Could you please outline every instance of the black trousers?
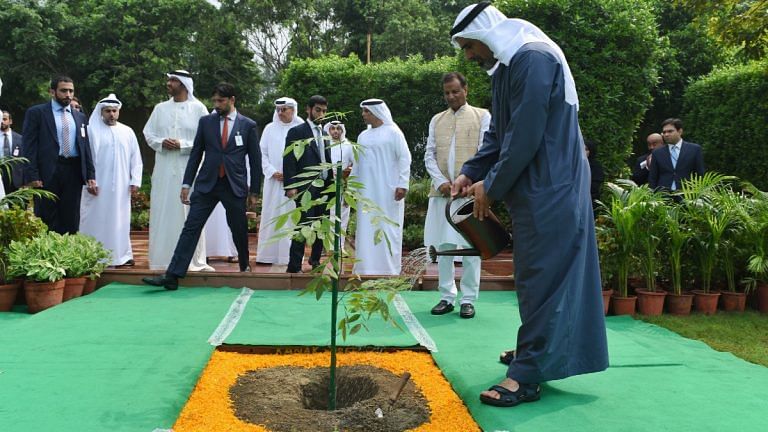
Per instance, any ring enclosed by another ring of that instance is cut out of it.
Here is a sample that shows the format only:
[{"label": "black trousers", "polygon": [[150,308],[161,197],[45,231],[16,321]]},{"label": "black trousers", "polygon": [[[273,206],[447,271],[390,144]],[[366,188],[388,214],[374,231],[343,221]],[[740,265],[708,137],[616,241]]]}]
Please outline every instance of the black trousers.
[{"label": "black trousers", "polygon": [[246,210],[246,198],[235,196],[226,177],[221,177],[217,182],[213,189],[207,193],[193,192],[190,198],[191,207],[178,241],[170,264],[166,272],[167,275],[181,278],[185,277],[186,273],[205,224],[218,203],[222,203],[226,212],[226,219],[231,231],[234,244],[238,252],[240,270],[244,271],[248,265],[249,261],[248,240]]},{"label": "black trousers", "polygon": [[[306,241],[300,240],[292,239],[289,254],[289,262],[287,268],[287,272],[295,273],[301,271]],[[324,206],[315,206],[308,211],[301,214],[300,224],[312,218],[328,217],[326,212]],[[319,263],[323,250],[323,244],[322,240],[318,238],[312,245],[311,252],[309,259],[309,263],[314,266]]]},{"label": "black trousers", "polygon": [[81,194],[83,189],[83,183],[80,157],[66,158],[59,157],[54,174],[51,181],[43,185],[43,189],[54,193],[59,198],[55,200],[41,199],[35,199],[35,213],[52,231],[62,234],[68,233],[73,234],[79,231]]}]

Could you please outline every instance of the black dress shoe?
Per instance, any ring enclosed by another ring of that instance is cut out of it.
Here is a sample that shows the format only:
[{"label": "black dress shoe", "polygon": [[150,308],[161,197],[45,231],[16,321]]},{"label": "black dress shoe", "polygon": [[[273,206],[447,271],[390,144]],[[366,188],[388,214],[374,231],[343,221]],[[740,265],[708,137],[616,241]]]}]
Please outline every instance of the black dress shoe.
[{"label": "black dress shoe", "polygon": [[178,290],[178,279],[175,277],[164,275],[165,276],[147,277],[142,278],[142,281],[146,284],[154,286],[163,286],[167,290]]},{"label": "black dress shoe", "polygon": [[441,300],[438,304],[431,309],[431,314],[434,315],[442,315],[450,312],[454,310],[454,305],[449,303],[445,300]]},{"label": "black dress shoe", "polygon": [[475,316],[475,309],[473,305],[469,303],[465,303],[460,306],[460,317],[463,318],[467,319],[472,318]]}]

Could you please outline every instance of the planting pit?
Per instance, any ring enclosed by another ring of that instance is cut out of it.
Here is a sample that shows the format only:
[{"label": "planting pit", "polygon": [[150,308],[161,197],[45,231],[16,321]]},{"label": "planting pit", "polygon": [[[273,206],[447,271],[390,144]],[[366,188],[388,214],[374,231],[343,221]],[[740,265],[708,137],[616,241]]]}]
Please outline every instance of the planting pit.
[{"label": "planting pit", "polygon": [[[390,397],[396,393],[401,379],[390,371],[370,366],[356,365],[337,368],[337,397],[336,410],[328,411],[329,395],[329,369],[325,367],[305,368],[292,366],[258,369],[240,376],[229,392],[236,417],[248,423],[265,426],[274,432],[343,430],[353,432],[398,432],[413,429],[427,422],[430,416],[426,400],[412,383],[407,384],[397,401],[390,408]],[[384,413],[380,419],[376,414],[377,407]]]}]

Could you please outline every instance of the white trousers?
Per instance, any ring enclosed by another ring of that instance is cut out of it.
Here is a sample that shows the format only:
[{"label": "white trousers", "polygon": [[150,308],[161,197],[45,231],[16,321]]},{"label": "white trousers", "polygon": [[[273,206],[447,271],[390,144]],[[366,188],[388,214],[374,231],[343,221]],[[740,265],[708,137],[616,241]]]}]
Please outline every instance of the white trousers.
[{"label": "white trousers", "polygon": [[[479,290],[481,266],[481,258],[478,256],[462,256],[463,273],[460,282],[460,286],[462,294],[460,304],[473,303],[476,301],[479,295]],[[455,274],[454,257],[450,256],[438,256],[439,290],[441,294],[441,300],[445,300],[450,304],[454,304],[457,296],[457,289],[454,278]],[[441,251],[452,249],[456,249],[456,244],[444,243],[437,249]]]}]

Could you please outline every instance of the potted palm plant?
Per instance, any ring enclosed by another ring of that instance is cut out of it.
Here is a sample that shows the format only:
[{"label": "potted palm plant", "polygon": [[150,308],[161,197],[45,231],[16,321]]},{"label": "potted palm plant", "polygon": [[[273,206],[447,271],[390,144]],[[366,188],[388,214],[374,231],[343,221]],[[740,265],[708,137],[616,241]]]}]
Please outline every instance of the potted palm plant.
[{"label": "potted palm plant", "polygon": [[61,303],[63,299],[65,269],[60,260],[61,252],[59,248],[61,243],[61,235],[54,232],[46,232],[37,237],[23,241],[11,241],[8,254],[9,262],[9,274],[13,276],[25,277],[24,286],[26,299],[29,313],[36,313]]},{"label": "potted palm plant", "polygon": [[744,244],[748,252],[747,271],[753,276],[747,280],[747,289],[756,288],[758,296],[758,310],[763,313],[768,313],[768,264],[768,193],[761,191],[749,183],[745,183],[744,187],[748,196],[745,200],[745,204],[742,208],[741,216],[744,223]]},{"label": "potted palm plant", "polygon": [[701,290],[694,290],[694,303],[696,310],[705,314],[716,314],[720,292],[713,292],[711,288],[712,272],[720,256],[725,233],[737,222],[737,203],[730,188],[725,182],[736,178],[709,171],[702,176],[694,176],[688,181],[684,182],[681,189],[684,200],[684,208],[686,216],[694,227],[694,233],[693,242],[699,263],[701,275]]},{"label": "potted palm plant", "polygon": [[607,220],[606,229],[610,229],[616,243],[616,247],[614,256],[616,265],[616,292],[612,300],[614,313],[618,315],[634,314],[637,297],[628,295],[628,276],[631,264],[634,257],[635,246],[638,236],[638,231],[641,227],[641,221],[643,210],[643,201],[647,194],[647,190],[640,189],[632,181],[619,180],[615,183],[606,183],[606,188],[610,194],[608,203],[599,203],[600,212]]},{"label": "potted palm plant", "polygon": [[604,314],[608,314],[611,298],[614,290],[610,288],[613,284],[617,268],[615,256],[616,248],[616,244],[613,227],[608,219],[603,213],[597,216],[595,224],[596,233],[596,237],[598,248],[604,310]]},{"label": "potted palm plant", "polygon": [[645,280],[645,289],[636,289],[638,312],[644,315],[661,315],[663,309],[666,292],[656,289],[656,282],[659,254],[659,247],[662,240],[662,232],[665,201],[660,194],[649,189],[646,184],[637,188],[636,192],[642,199],[639,205],[640,211],[640,218],[637,239],[638,253]]},{"label": "potted palm plant", "polygon": [[682,259],[683,251],[692,236],[690,228],[683,223],[682,208],[677,204],[671,202],[668,206],[664,207],[662,220],[664,240],[661,244],[665,245],[664,254],[669,258],[669,264],[670,278],[672,290],[666,297],[667,312],[674,315],[689,315],[692,307],[693,295],[683,292],[682,287]]},{"label": "potted palm plant", "polygon": [[720,256],[723,270],[725,274],[726,289],[721,291],[721,301],[723,310],[730,312],[743,312],[746,304],[746,292],[737,291],[737,262],[744,262],[746,258],[744,243],[745,245],[746,224],[747,220],[744,218],[745,206],[749,205],[746,194],[733,191],[729,188],[725,188],[715,196],[715,202],[717,206],[729,210],[732,220],[723,234],[720,247]]}]

